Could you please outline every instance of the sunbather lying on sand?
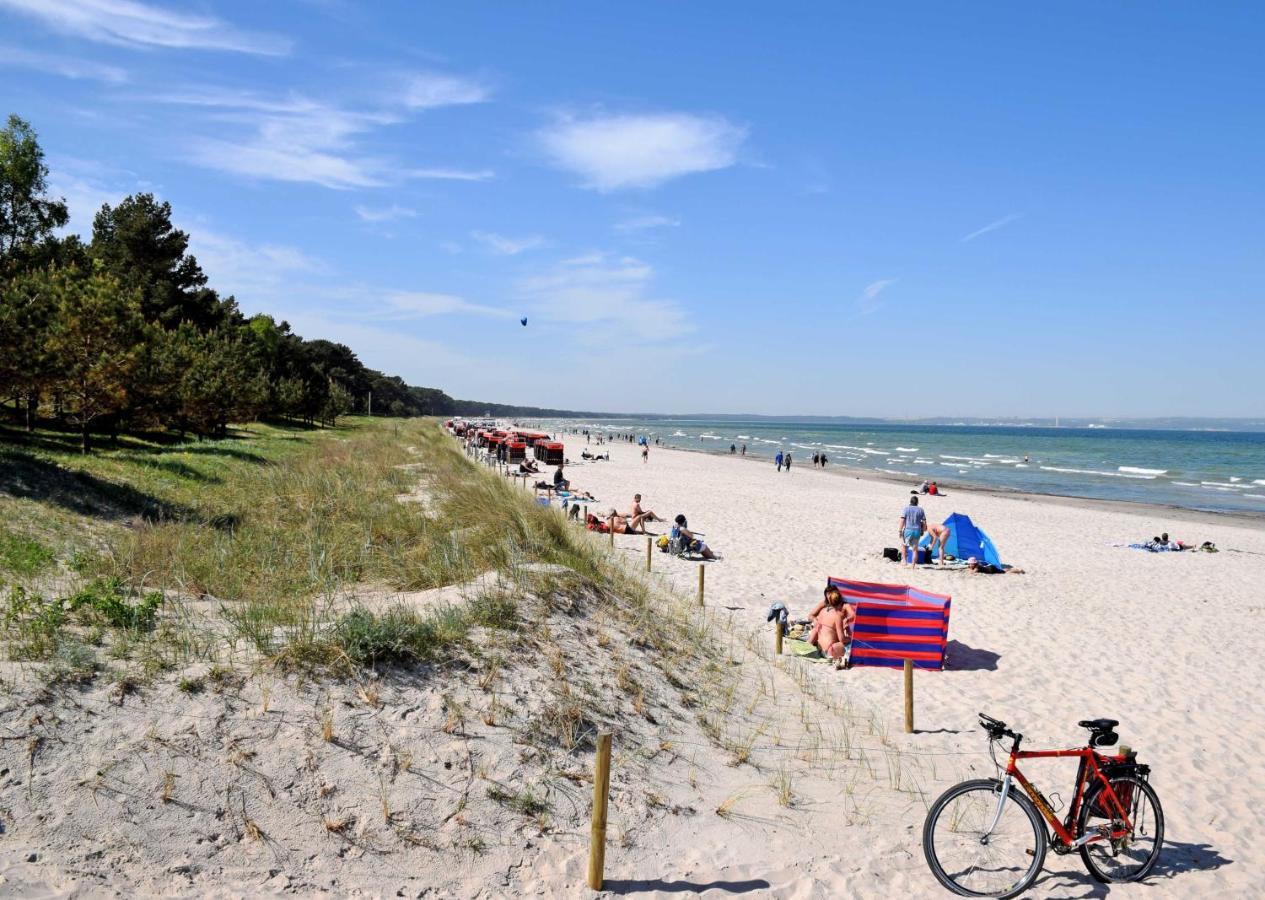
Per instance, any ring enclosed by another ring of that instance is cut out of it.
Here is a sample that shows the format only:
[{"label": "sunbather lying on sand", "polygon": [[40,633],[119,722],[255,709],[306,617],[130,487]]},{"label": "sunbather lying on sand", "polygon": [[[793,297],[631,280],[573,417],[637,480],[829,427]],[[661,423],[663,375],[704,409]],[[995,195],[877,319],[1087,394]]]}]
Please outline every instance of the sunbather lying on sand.
[{"label": "sunbather lying on sand", "polygon": [[854,607],[844,601],[838,589],[828,585],[824,592],[824,598],[814,608],[810,614],[814,624],[809,636],[809,643],[817,646],[827,658],[836,660],[837,668],[842,666],[842,661],[846,645],[851,639],[851,628],[856,616]]},{"label": "sunbather lying on sand", "polygon": [[610,531],[619,534],[631,534],[636,533],[635,527],[624,515],[620,514],[612,507],[607,516],[607,524]]}]

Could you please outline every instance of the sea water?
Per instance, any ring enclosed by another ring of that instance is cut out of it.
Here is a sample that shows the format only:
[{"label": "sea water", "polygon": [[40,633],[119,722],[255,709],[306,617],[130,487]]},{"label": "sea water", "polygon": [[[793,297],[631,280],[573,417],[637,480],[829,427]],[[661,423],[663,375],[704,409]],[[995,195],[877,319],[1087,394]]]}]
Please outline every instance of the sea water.
[{"label": "sea water", "polygon": [[[795,466],[809,468],[813,453],[825,453],[831,466],[845,466],[908,478],[912,484],[933,479],[943,486],[973,485],[1035,493],[1164,504],[1192,509],[1265,513],[1265,432],[1195,431],[1128,429],[876,424],[868,425],[689,419],[625,420],[555,420],[544,424],[559,433],[586,428],[594,434],[633,433],[666,446],[728,455],[730,446],[747,446],[747,456],[771,460],[779,450],[792,452]],[[568,456],[577,458],[581,448],[569,437]]]}]

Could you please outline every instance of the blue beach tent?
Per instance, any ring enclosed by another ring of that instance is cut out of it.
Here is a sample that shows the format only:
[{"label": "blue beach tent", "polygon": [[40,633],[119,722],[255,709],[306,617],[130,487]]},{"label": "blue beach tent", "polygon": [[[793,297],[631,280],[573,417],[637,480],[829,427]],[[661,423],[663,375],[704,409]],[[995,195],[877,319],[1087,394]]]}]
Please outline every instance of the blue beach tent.
[{"label": "blue beach tent", "polygon": [[[969,516],[954,512],[943,523],[949,527],[950,535],[945,545],[945,553],[962,560],[972,557],[1002,569],[1002,564],[997,550],[988,535],[974,524]],[[922,545],[930,545],[930,535],[925,535]]]}]

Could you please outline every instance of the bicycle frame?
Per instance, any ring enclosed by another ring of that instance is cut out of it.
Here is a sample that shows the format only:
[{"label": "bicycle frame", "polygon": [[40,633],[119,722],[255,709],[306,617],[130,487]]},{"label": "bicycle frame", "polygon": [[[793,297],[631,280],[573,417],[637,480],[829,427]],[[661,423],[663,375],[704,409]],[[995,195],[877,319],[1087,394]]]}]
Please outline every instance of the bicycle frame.
[{"label": "bicycle frame", "polygon": [[[1100,754],[1088,747],[1074,750],[1019,751],[1017,738],[1008,758],[995,816],[985,834],[990,834],[1000,820],[1013,782],[1017,782],[1051,827],[1057,839],[1057,846],[1070,850],[1095,841],[1106,839],[1117,840],[1125,837],[1132,831],[1133,825],[1125,809],[1099,765]],[[1061,824],[1047,801],[1018,768],[1017,761],[1025,759],[1054,758],[1072,758],[1079,758],[1077,784],[1066,820]],[[1088,786],[1094,777],[1105,787],[1102,795],[1125,826],[1107,833],[1097,830],[1075,837],[1070,830],[1076,820]],[[1123,756],[1101,758],[1123,761]]]}]

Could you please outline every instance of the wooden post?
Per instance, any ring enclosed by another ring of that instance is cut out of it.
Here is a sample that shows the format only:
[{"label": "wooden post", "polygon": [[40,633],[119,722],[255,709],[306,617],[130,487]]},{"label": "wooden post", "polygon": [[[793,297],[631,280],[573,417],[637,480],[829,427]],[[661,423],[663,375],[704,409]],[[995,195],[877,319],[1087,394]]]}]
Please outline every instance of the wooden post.
[{"label": "wooden post", "polygon": [[783,651],[783,629],[780,619],[775,618],[774,622],[775,630],[775,655],[782,655]]},{"label": "wooden post", "polygon": [[615,543],[614,538],[615,533],[613,529],[613,520],[608,520],[609,534],[609,545],[613,548]]},{"label": "wooden post", "polygon": [[703,563],[699,563],[698,572],[698,605],[702,608],[704,605],[704,594],[705,572],[705,568]]},{"label": "wooden post", "polygon": [[587,504],[583,504],[583,508],[584,518],[587,527],[588,513],[588,508]]},{"label": "wooden post", "polygon": [[905,659],[904,664],[904,728],[906,733],[913,733],[914,729],[913,669],[913,660]]},{"label": "wooden post", "polygon": [[646,536],[646,571],[649,573],[652,569],[652,550],[653,542],[651,536]]},{"label": "wooden post", "polygon": [[604,864],[608,798],[610,776],[611,734],[605,733],[597,735],[597,753],[595,761],[593,805],[588,873],[588,886],[594,890],[601,890],[604,882]]}]

